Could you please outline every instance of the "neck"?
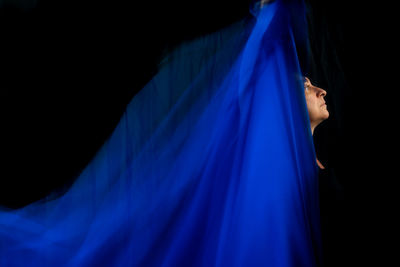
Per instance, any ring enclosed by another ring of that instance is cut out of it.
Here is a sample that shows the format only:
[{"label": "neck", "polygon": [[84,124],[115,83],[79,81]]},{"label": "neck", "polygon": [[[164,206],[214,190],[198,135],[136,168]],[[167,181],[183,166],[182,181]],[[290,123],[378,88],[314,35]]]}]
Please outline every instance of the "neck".
[{"label": "neck", "polygon": [[[311,123],[311,127],[312,135],[314,134],[314,130],[318,124],[314,125],[316,124]],[[317,164],[320,169],[325,169],[325,167],[321,164],[317,158],[316,159]]]},{"label": "neck", "polygon": [[315,129],[317,125],[313,124],[311,124],[311,126],[312,136],[314,133],[314,129]]}]

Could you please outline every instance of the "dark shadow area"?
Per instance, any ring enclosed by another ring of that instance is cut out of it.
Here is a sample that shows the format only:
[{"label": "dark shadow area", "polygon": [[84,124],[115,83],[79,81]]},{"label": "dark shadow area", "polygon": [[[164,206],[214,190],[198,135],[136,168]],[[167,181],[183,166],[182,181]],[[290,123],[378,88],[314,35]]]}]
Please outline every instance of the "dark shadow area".
[{"label": "dark shadow area", "polygon": [[386,149],[395,145],[391,141],[391,130],[387,131],[385,126],[392,125],[395,106],[388,102],[389,93],[396,82],[391,82],[395,76],[389,62],[394,60],[393,33],[391,27],[394,16],[387,6],[372,4],[352,4],[339,1],[318,1],[310,0],[308,13],[311,53],[310,77],[320,87],[327,90],[326,100],[331,117],[316,128],[314,140],[318,157],[328,170],[320,176],[321,215],[327,266],[361,266],[366,264],[379,266],[388,265],[393,250],[389,244],[393,209],[389,207],[395,200],[388,181],[393,177],[392,162],[393,158],[389,156]]},{"label": "dark shadow area", "polygon": [[193,3],[185,1],[153,1],[144,3],[120,1],[6,1],[2,0],[0,12],[0,29],[2,40],[0,71],[1,141],[2,172],[0,184],[0,204],[13,208],[22,206],[46,196],[51,192],[65,191],[111,133],[132,97],[146,84],[157,71],[157,66],[162,56],[181,42],[218,30],[248,15],[249,1],[204,1]]}]

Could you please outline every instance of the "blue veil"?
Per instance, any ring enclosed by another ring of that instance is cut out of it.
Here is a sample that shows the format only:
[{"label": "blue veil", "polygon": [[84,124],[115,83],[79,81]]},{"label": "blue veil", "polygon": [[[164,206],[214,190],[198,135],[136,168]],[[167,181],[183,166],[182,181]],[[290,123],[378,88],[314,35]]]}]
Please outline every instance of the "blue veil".
[{"label": "blue veil", "polygon": [[218,32],[184,43],[171,52],[160,62],[159,71],[129,103],[115,130],[65,194],[52,200],[35,202],[21,209],[0,211],[0,266],[259,266],[320,266],[322,259],[320,235],[317,166],[304,94],[299,56],[305,46],[306,35],[305,12],[302,1],[277,0],[263,6],[256,1],[249,7],[252,15]]}]

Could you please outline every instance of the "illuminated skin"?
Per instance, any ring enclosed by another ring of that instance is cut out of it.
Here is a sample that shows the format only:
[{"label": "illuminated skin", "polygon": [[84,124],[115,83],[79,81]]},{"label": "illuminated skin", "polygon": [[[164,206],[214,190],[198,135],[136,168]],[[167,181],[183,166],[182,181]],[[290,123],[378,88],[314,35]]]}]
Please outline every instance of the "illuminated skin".
[{"label": "illuminated skin", "polygon": [[[305,90],[305,95],[307,106],[310,122],[312,134],[314,134],[314,129],[323,121],[329,118],[329,113],[324,98],[327,94],[326,91],[321,88],[314,86],[306,76],[305,78],[304,86]],[[318,165],[322,170],[325,167],[316,159]]]}]

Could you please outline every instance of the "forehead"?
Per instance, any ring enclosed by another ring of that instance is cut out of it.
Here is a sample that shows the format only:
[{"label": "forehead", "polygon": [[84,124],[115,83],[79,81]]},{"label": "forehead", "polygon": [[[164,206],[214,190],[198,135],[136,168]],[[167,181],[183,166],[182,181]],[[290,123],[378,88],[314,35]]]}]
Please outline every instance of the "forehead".
[{"label": "forehead", "polygon": [[304,77],[304,82],[306,83],[308,83],[306,82],[311,83],[308,77]]}]

